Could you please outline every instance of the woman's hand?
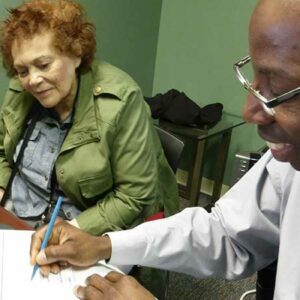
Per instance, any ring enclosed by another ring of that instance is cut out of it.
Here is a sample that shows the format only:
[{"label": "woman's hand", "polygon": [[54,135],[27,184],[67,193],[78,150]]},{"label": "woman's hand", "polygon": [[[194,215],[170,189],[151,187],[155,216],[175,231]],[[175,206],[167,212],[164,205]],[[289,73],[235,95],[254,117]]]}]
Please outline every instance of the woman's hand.
[{"label": "woman's hand", "polygon": [[129,299],[134,300],[154,300],[155,298],[152,294],[136,281],[133,277],[115,272],[111,272],[104,277],[95,274],[87,278],[85,287],[80,286],[74,287],[74,293],[79,299],[86,300],[125,300]]},{"label": "woman's hand", "polygon": [[0,204],[1,202],[1,201],[3,197],[5,190],[2,188],[0,188]]},{"label": "woman's hand", "polygon": [[41,267],[41,272],[45,277],[51,272],[55,273],[59,272],[61,268],[70,265],[82,267],[92,266],[100,260],[110,258],[111,252],[111,244],[108,236],[99,237],[93,236],[75,227],[64,221],[58,221],[55,225],[48,243],[48,245],[45,249],[40,251],[41,246],[47,227],[45,226],[36,231],[32,236],[31,241],[30,253],[31,257],[31,264],[33,265],[37,262]]}]

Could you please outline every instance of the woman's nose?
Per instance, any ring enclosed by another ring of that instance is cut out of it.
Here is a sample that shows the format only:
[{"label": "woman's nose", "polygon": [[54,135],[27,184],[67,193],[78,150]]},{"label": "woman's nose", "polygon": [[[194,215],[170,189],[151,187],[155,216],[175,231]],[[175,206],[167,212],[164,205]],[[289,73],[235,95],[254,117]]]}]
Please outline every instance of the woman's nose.
[{"label": "woman's nose", "polygon": [[43,80],[39,73],[40,72],[32,72],[31,74],[30,72],[29,83],[30,87],[35,87],[39,85],[42,81]]},{"label": "woman's nose", "polygon": [[262,102],[249,92],[247,98],[245,105],[244,104],[243,114],[245,121],[259,125],[266,125],[274,122],[274,116],[264,107]]}]

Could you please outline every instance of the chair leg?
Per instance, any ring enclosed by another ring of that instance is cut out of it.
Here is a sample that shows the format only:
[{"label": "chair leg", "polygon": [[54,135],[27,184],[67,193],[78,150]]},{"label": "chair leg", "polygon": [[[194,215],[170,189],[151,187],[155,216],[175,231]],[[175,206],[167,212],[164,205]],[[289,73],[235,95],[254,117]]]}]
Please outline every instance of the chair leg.
[{"label": "chair leg", "polygon": [[240,300],[245,300],[248,295],[255,294],[256,293],[256,289],[252,289],[254,290],[250,290],[246,292],[241,296]]},{"label": "chair leg", "polygon": [[170,273],[168,270],[166,276],[166,280],[165,291],[164,300],[167,300],[168,299],[169,291],[170,274]]},{"label": "chair leg", "polygon": [[277,260],[271,264],[263,269],[257,272],[256,293],[256,300],[269,300],[273,299],[274,293],[276,276],[277,264]]}]

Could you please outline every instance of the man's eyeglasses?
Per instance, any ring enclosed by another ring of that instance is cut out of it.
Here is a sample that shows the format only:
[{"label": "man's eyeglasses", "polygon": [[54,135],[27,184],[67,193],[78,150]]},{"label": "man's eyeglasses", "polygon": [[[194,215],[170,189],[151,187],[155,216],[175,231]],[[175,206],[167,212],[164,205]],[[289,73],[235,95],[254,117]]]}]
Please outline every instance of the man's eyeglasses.
[{"label": "man's eyeglasses", "polygon": [[280,104],[289,100],[300,93],[300,87],[296,88],[285,93],[277,97],[273,98],[269,100],[262,95],[261,95],[260,91],[254,89],[251,84],[249,80],[245,77],[241,71],[241,69],[251,61],[251,56],[247,56],[245,57],[234,64],[234,70],[238,80],[242,83],[243,87],[257,98],[257,99],[261,101],[263,105],[269,113],[274,114],[274,110],[272,110],[272,109]]}]

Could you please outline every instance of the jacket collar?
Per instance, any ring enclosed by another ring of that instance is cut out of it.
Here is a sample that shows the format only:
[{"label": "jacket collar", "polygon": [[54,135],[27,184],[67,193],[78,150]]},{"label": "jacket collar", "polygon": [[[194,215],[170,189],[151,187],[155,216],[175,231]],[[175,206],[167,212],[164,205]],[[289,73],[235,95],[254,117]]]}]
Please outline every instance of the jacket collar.
[{"label": "jacket collar", "polygon": [[73,123],[71,128],[66,138],[62,147],[61,152],[96,140],[100,140],[99,130],[98,130],[95,107],[94,102],[94,94],[93,96],[94,86],[92,72],[88,70],[88,72],[80,76],[79,83],[79,89],[77,94],[77,98],[75,102],[73,117]]},{"label": "jacket collar", "polygon": [[[116,68],[113,66],[105,62],[94,62],[88,72],[85,73],[80,76],[79,84],[79,88],[75,104],[73,118],[73,124],[68,134],[62,147],[61,151],[65,151],[77,146],[102,139],[98,128],[100,126],[99,121],[97,122],[95,99],[94,98],[102,94],[109,94],[119,100],[123,98],[127,92],[126,85],[116,82]],[[118,69],[118,75],[120,72]]]},{"label": "jacket collar", "polygon": [[10,100],[9,104],[4,107],[2,111],[3,119],[6,125],[7,130],[13,141],[16,146],[18,141],[26,120],[31,107],[35,100],[29,93],[23,92],[22,93],[23,89],[17,85],[16,80],[12,80],[12,82],[9,87],[9,89],[14,90],[15,94]]}]

